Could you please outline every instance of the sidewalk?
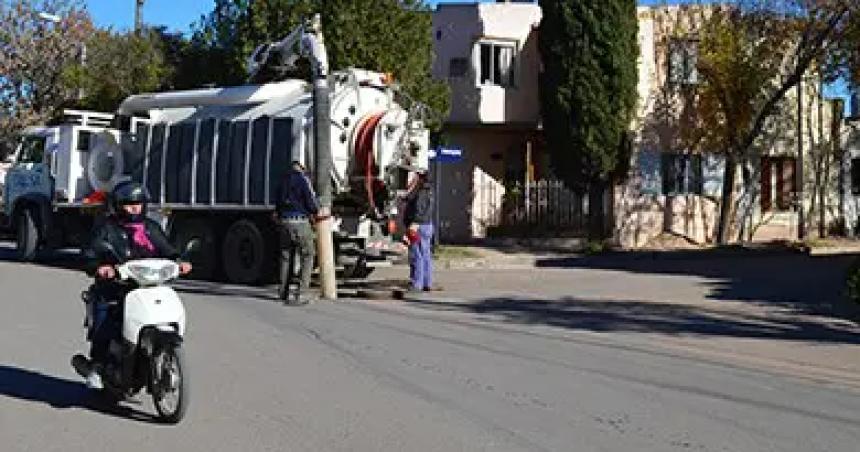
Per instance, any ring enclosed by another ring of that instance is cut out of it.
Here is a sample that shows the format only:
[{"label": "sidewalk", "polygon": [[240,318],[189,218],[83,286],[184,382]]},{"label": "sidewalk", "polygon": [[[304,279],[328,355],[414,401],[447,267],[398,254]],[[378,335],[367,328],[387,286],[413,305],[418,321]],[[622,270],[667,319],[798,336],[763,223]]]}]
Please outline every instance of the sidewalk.
[{"label": "sidewalk", "polygon": [[[739,251],[714,254],[706,252],[615,254],[587,257],[554,253],[533,254],[480,250],[481,256],[470,258],[481,263],[468,267],[461,264],[436,272],[444,292],[424,294],[405,300],[405,308],[479,322],[563,336],[593,336],[600,340],[620,340],[652,348],[691,355],[711,361],[860,388],[860,306],[848,306],[841,301],[842,272],[854,258],[850,256],[811,256],[797,252],[761,253]],[[389,277],[406,278],[409,269],[397,268],[386,270]]]}]

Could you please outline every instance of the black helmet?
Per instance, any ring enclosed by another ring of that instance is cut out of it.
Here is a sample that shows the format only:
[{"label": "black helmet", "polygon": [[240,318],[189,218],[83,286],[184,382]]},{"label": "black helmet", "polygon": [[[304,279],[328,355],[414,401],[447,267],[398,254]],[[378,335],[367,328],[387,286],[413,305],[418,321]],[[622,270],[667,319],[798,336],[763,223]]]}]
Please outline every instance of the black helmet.
[{"label": "black helmet", "polygon": [[145,187],[135,182],[126,182],[116,186],[113,192],[114,204],[118,206],[123,205],[148,203],[149,199],[149,195]]},{"label": "black helmet", "polygon": [[[145,187],[138,183],[134,182],[124,182],[115,187],[112,194],[112,201],[115,213],[121,216],[127,216],[123,210],[122,206],[133,204],[144,204],[144,213],[146,209],[146,204],[149,200],[149,194]],[[138,216],[134,216],[131,220],[135,221],[139,220]]]}]

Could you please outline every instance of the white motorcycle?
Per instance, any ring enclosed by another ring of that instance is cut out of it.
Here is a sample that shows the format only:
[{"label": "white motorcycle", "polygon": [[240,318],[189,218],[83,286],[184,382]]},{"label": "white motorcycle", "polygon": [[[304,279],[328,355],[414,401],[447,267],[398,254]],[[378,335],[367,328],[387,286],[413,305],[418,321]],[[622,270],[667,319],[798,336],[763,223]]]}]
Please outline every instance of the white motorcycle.
[{"label": "white motorcycle", "polygon": [[[96,366],[106,392],[112,398],[119,400],[135,395],[145,387],[151,395],[160,419],[168,423],[178,423],[184,416],[188,405],[189,389],[182,346],[185,329],[185,308],[178,295],[167,283],[180,277],[180,268],[176,262],[164,259],[138,259],[124,262],[116,267],[118,280],[131,287],[120,306],[115,305],[108,309],[122,309],[121,336],[111,339],[106,360]],[[91,369],[90,361],[82,355],[75,355],[72,359],[72,365],[79,374],[86,377]],[[97,252],[114,256],[117,262],[123,261],[108,242],[96,242],[94,246]],[[86,291],[84,295],[87,308],[86,325],[92,328],[94,303]],[[197,239],[190,241],[183,255],[190,254],[200,246]],[[103,321],[117,321],[109,316]]]}]

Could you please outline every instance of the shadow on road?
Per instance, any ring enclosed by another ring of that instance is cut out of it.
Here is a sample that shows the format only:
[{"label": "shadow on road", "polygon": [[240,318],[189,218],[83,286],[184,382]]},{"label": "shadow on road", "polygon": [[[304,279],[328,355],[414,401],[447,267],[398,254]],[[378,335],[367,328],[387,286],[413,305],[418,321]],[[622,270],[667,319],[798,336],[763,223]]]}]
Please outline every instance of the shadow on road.
[{"label": "shadow on road", "polygon": [[[78,251],[68,250],[52,250],[54,251],[40,252],[36,260],[31,264],[51,268],[55,268],[69,270],[83,271],[85,262]],[[6,242],[0,242],[0,262],[18,263],[21,265],[30,265],[27,263],[20,263],[14,244]]]},{"label": "shadow on road", "polygon": [[186,279],[173,283],[172,286],[175,290],[181,293],[237,298],[244,298],[265,301],[279,302],[281,301],[277,296],[277,288],[274,286],[242,286],[222,284],[216,282],[202,281]]},{"label": "shadow on road", "polygon": [[591,269],[611,270],[639,274],[691,276],[701,278],[711,289],[707,299],[714,301],[742,301],[762,305],[776,306],[800,313],[833,316],[848,319],[860,319],[860,308],[844,302],[845,280],[848,268],[858,256],[852,255],[826,256],[817,257],[790,251],[696,250],[688,251],[608,253],[604,255],[542,259],[537,262],[538,268]]},{"label": "shadow on road", "polygon": [[588,300],[566,297],[556,300],[504,297],[497,297],[476,301],[465,302],[412,299],[407,302],[412,306],[418,306],[437,311],[455,311],[486,315],[491,319],[520,324],[534,324],[597,332],[628,332],[657,333],[674,336],[690,336],[733,337],[860,345],[860,329],[848,322],[821,322],[797,316],[781,316],[746,313],[686,305],[642,301]]},{"label": "shadow on road", "polygon": [[6,397],[46,404],[58,409],[82,408],[107,415],[145,422],[158,423],[157,417],[124,405],[113,404],[90,391],[82,382],[73,381],[15,367],[0,365],[0,397]]}]

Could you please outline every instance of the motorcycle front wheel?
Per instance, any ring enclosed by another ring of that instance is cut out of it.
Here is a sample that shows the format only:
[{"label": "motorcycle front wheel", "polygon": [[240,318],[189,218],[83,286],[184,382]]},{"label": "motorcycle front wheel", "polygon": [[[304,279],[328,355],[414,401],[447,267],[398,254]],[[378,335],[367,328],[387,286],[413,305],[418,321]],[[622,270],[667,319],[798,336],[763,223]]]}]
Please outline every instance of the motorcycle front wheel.
[{"label": "motorcycle front wheel", "polygon": [[161,419],[166,423],[175,424],[182,420],[186,412],[189,400],[189,383],[186,378],[186,367],[183,350],[175,346],[165,346],[158,349],[153,355],[151,365],[151,383],[153,403]]}]

